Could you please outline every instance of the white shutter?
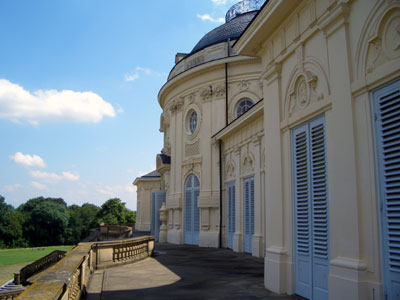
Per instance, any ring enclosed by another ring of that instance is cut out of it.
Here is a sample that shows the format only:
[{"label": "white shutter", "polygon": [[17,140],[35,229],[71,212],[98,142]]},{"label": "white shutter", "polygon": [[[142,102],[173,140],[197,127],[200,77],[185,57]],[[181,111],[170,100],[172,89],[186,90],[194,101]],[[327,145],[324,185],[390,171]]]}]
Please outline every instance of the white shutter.
[{"label": "white shutter", "polygon": [[293,142],[293,163],[295,227],[294,233],[295,233],[295,292],[299,295],[311,299],[328,299],[329,251],[329,233],[328,200],[327,171],[325,131],[325,117],[320,117],[293,130],[292,134]]},{"label": "white shutter", "polygon": [[234,183],[230,183],[232,184],[229,184],[227,190],[228,190],[227,213],[227,229],[228,227],[227,234],[227,247],[232,249],[233,247],[233,235],[235,231],[235,187]]},{"label": "white shutter", "polygon": [[187,177],[185,188],[185,217],[184,215],[185,222],[184,239],[186,244],[198,244],[199,233],[200,229],[200,210],[197,203],[198,198],[200,189],[200,184],[198,178],[193,174]]},{"label": "white shutter", "polygon": [[192,192],[191,188],[192,178],[189,176],[186,183],[185,188],[185,233],[184,235],[185,239],[185,243],[190,244],[192,244]]},{"label": "white shutter", "polygon": [[249,208],[250,212],[249,216],[250,220],[249,222],[250,228],[249,227],[250,241],[250,246],[252,242],[252,237],[254,233],[254,177],[253,177],[249,179],[250,183],[250,187],[249,204]]},{"label": "white shutter", "polygon": [[312,276],[311,255],[310,251],[311,245],[311,226],[310,221],[311,217],[310,208],[310,189],[309,168],[308,123],[293,130],[292,137],[293,157],[294,201],[294,209],[295,219],[294,223],[295,245],[294,253],[295,257],[295,293],[309,299],[312,297]]},{"label": "white shutter", "polygon": [[325,128],[325,119],[322,117],[310,122],[310,164],[311,168],[310,172],[311,176],[312,220],[312,245],[313,257],[312,261],[313,279],[313,299],[328,299],[328,293],[329,257],[329,229],[328,206],[327,168],[326,155]]},{"label": "white shutter", "polygon": [[383,259],[384,285],[385,293],[389,299],[400,299],[400,80],[377,91],[373,95],[374,109],[376,117],[375,128],[379,187],[381,207],[381,220],[383,247],[382,251]]},{"label": "white shutter", "polygon": [[248,253],[252,253],[252,238],[254,231],[254,178],[252,177],[244,180],[244,251]]}]

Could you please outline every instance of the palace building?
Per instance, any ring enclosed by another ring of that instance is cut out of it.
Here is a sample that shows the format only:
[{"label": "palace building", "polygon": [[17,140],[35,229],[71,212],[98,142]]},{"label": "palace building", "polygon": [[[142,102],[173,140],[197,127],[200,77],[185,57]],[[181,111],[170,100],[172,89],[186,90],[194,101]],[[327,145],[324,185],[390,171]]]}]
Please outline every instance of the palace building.
[{"label": "palace building", "polygon": [[[151,204],[165,202],[168,213],[166,238],[169,243],[197,245],[201,247],[223,247],[265,258],[265,287],[273,292],[299,295],[309,299],[400,299],[400,1],[388,0],[245,0],[234,5],[226,14],[226,22],[208,33],[196,44],[190,53],[178,53],[167,81],[159,92],[158,100],[161,107],[160,130],[164,135],[164,147],[156,159],[159,190],[152,195],[138,190],[138,215],[150,225]],[[147,178],[135,180],[146,184]]]}]

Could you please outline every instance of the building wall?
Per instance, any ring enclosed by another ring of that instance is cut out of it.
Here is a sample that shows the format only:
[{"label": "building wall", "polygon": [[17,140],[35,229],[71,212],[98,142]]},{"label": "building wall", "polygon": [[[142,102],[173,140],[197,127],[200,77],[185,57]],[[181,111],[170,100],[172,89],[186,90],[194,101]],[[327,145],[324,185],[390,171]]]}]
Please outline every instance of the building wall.
[{"label": "building wall", "polygon": [[[228,84],[229,122],[234,119],[233,108],[242,97],[250,97],[255,103],[262,99],[262,89],[259,83],[259,61],[251,58],[230,57],[226,61],[222,60],[199,66],[185,72],[170,80],[161,91],[159,100],[163,109],[161,126],[164,134],[169,136],[163,140],[170,143],[164,146],[171,158],[171,165],[168,175],[164,175],[162,179],[168,181],[166,205],[168,209],[168,242],[175,243],[183,243],[184,225],[184,182],[189,174],[194,174],[200,179],[200,194],[198,198],[198,205],[200,209],[200,225],[199,246],[212,247],[219,247],[219,207],[220,203],[219,184],[219,152],[218,143],[211,137],[226,125],[225,114],[225,62],[228,62]],[[198,127],[192,135],[188,133],[188,119],[192,111],[196,111],[198,115]],[[262,256],[258,251],[257,255]]]},{"label": "building wall", "polygon": [[[218,140],[210,138],[225,127],[224,63],[229,61],[228,120],[233,122],[235,102],[244,97],[263,100],[261,114],[237,126],[232,124],[217,138],[223,142],[223,175],[224,184],[234,181],[241,190],[243,177],[255,175],[256,204],[261,211],[256,218],[256,228],[253,240],[253,255],[265,257],[265,287],[275,292],[293,294],[295,290],[294,219],[292,130],[320,116],[325,117],[329,216],[329,266],[328,285],[329,299],[384,299],[381,241],[380,204],[378,196],[374,127],[374,117],[371,105],[372,92],[400,78],[400,2],[387,0],[320,0],[286,1],[270,0],[234,46],[239,56],[199,65],[171,78],[161,91],[159,100],[168,124],[169,155],[172,159],[168,179],[167,199],[168,217],[168,242],[183,243],[183,215],[184,201],[183,184],[188,174],[195,173],[200,180],[200,197],[201,219],[200,246],[218,246],[219,216]],[[238,191],[236,205],[236,227],[233,249],[242,252],[242,190]],[[200,122],[199,130],[190,138],[186,133],[186,119],[191,109],[198,111]],[[223,207],[223,245],[226,245],[226,208]],[[243,167],[244,156],[253,159],[253,168]]]},{"label": "building wall", "polygon": [[[260,114],[251,119],[244,125],[241,124],[234,128],[222,138],[223,144],[223,164],[224,192],[223,223],[223,244],[226,248],[227,228],[227,210],[228,206],[227,201],[228,197],[226,187],[228,183],[235,183],[235,231],[233,239],[233,250],[239,252],[243,252],[244,218],[244,195],[243,180],[249,177],[254,177],[254,204],[255,208],[254,223],[254,233],[252,241],[252,255],[259,257],[264,257],[264,177],[265,171],[264,158],[264,122],[262,105],[261,107]],[[246,115],[241,117],[245,120]]]},{"label": "building wall", "polygon": [[[257,43],[260,47],[248,47],[244,52],[262,58],[263,80],[266,170],[265,175],[265,249],[265,284],[267,288],[280,293],[294,294],[293,209],[291,129],[321,115],[325,115],[328,168],[330,245],[329,299],[383,299],[379,213],[373,126],[373,115],[371,111],[371,92],[400,77],[400,35],[399,31],[400,5],[399,1],[327,1],[298,1],[294,9],[283,11],[268,23],[274,30],[265,34],[259,33]],[[279,7],[278,1],[270,1],[268,9]]]},{"label": "building wall", "polygon": [[161,185],[160,184],[160,179],[139,179],[136,181],[137,191],[137,212],[136,219],[135,230],[142,231],[150,231],[151,221],[151,209],[152,193],[160,190]]}]

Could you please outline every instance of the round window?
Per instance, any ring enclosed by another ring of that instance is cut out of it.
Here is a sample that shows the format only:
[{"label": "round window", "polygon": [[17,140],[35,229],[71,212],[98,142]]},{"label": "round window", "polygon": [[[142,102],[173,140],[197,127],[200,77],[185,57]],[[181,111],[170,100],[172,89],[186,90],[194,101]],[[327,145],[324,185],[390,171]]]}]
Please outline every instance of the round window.
[{"label": "round window", "polygon": [[189,128],[192,135],[195,131],[197,127],[197,122],[198,118],[197,113],[196,111],[193,111],[190,116],[189,123]]},{"label": "round window", "polygon": [[253,106],[253,101],[247,98],[240,100],[236,107],[235,113],[236,111],[236,117],[240,117],[242,115],[247,111]]}]

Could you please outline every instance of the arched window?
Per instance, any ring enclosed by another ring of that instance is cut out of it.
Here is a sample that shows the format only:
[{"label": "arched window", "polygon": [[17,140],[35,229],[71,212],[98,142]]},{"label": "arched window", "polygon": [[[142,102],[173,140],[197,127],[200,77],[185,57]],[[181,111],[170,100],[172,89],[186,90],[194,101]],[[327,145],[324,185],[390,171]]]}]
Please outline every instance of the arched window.
[{"label": "arched window", "polygon": [[191,133],[193,134],[197,127],[197,117],[198,119],[197,112],[195,111],[193,111],[190,116],[189,123],[189,128]]},{"label": "arched window", "polygon": [[241,116],[242,115],[254,105],[252,100],[248,98],[242,98],[238,103],[235,110],[236,118]]}]

